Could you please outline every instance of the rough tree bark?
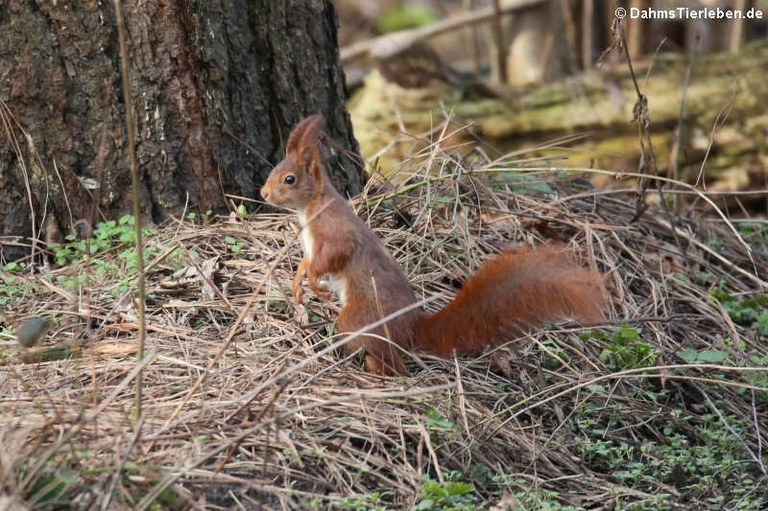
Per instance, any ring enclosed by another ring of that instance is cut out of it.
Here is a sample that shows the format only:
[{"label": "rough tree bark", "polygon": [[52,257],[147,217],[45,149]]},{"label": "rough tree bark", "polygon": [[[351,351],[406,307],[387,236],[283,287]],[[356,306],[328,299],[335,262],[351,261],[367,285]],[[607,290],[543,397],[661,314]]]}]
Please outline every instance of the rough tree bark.
[{"label": "rough tree bark", "polygon": [[[137,122],[137,154],[142,185],[142,209],[148,220],[159,221],[186,208],[220,211],[227,207],[226,194],[254,198],[270,167],[280,158],[285,138],[292,125],[307,114],[324,113],[333,144],[331,174],[349,196],[362,189],[363,175],[357,159],[358,148],[344,104],[344,81],[337,49],[337,19],[329,0],[236,0],[225,2],[202,0],[123,0],[129,46],[133,107]],[[77,227],[130,211],[124,120],[125,105],[121,94],[114,3],[97,1],[6,0],[0,3],[0,220],[3,234],[0,259],[19,255],[9,237],[54,236],[73,232]]]}]

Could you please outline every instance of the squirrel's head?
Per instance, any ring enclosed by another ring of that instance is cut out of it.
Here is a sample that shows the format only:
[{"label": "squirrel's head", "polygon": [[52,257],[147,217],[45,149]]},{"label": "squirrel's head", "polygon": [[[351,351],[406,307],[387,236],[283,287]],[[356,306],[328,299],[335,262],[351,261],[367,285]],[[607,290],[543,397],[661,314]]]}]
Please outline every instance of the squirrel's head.
[{"label": "squirrel's head", "polygon": [[318,114],[306,118],[298,123],[290,133],[286,146],[286,156],[270,173],[260,192],[261,196],[269,203],[275,206],[296,209],[303,209],[315,195],[322,193],[325,179],[323,168],[322,156],[319,145],[319,139],[324,121],[323,116]]}]

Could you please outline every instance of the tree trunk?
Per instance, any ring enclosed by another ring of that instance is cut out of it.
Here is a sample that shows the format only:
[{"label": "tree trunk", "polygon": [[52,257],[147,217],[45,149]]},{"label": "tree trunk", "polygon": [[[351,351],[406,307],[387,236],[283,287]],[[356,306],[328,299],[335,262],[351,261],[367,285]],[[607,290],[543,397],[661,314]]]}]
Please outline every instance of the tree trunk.
[{"label": "tree trunk", "polygon": [[[363,176],[344,100],[344,80],[337,49],[337,19],[329,0],[236,0],[229,2],[193,1],[125,0],[123,5],[130,59],[132,104],[137,124],[137,153],[143,214],[155,222],[188,209],[223,211],[227,206],[227,194],[255,198],[267,173],[280,158],[289,128],[309,113],[325,114],[329,135],[336,147],[329,169],[339,187],[351,196],[362,188]],[[0,5],[0,213],[3,235],[23,237],[72,233],[77,225],[86,225],[130,211],[130,180],[126,158],[124,104],[120,80],[114,3],[97,1],[7,0]],[[1,257],[15,257],[9,238],[4,238]]]}]

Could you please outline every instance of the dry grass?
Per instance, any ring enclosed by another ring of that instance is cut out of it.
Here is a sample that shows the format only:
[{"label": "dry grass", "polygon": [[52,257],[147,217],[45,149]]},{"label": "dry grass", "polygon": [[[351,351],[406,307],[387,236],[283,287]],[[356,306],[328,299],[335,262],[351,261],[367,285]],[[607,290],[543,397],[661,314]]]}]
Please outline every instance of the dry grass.
[{"label": "dry grass", "polygon": [[[701,490],[691,490],[686,467],[669,467],[669,478],[628,484],[584,442],[593,429],[607,443],[638,448],[626,461],[667,461],[659,449],[673,441],[670,428],[692,446],[707,443],[703,429],[715,423],[731,429],[733,450],[742,456],[736,469],[752,476],[755,496],[766,499],[765,447],[768,370],[754,361],[768,353],[765,336],[735,323],[709,292],[715,287],[741,298],[763,294],[768,264],[764,223],[750,254],[733,225],[700,208],[672,221],[653,208],[632,225],[633,196],[623,192],[593,190],[562,174],[536,174],[531,182],[515,174],[494,174],[490,162],[473,174],[444,156],[431,164],[460,179],[415,180],[408,190],[385,198],[370,193],[363,213],[397,256],[421,296],[440,295],[428,308],[441,303],[451,290],[487,254],[505,246],[557,238],[573,247],[585,264],[595,264],[606,273],[613,297],[614,319],[598,335],[567,325],[513,341],[508,375],[490,371],[487,355],[474,360],[441,360],[413,357],[406,377],[382,378],[363,373],[359,359],[331,349],[336,305],[313,300],[307,310],[295,310],[284,294],[301,253],[287,215],[260,215],[243,222],[229,217],[200,225],[174,221],[147,236],[148,255],[148,329],[143,416],[133,417],[136,335],[135,310],[122,287],[132,283],[127,258],[114,249],[60,268],[37,268],[13,272],[18,295],[10,300],[5,321],[31,314],[53,314],[59,322],[42,347],[19,354],[8,335],[0,345],[7,361],[0,371],[0,504],[17,508],[208,508],[259,509],[354,508],[346,496],[364,494],[373,510],[371,492],[382,492],[381,505],[406,509],[418,500],[423,474],[438,482],[457,477],[475,484],[478,506],[502,502],[535,510],[544,489],[557,492],[549,501],[596,509],[653,501],[661,492],[670,495],[663,508],[716,508],[708,499],[728,492],[728,473]],[[600,357],[607,345],[618,346],[619,322],[641,329],[641,341],[628,340],[628,346],[651,346],[655,359]],[[183,267],[202,267],[211,260],[210,278],[168,286],[173,271]],[[728,354],[723,363],[687,363],[680,355],[685,349]]]}]

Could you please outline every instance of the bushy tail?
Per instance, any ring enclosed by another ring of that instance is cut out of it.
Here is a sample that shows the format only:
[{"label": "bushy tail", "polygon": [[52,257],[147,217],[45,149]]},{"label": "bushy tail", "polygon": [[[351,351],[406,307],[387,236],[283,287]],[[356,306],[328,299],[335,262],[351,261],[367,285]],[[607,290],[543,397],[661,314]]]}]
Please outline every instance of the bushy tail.
[{"label": "bushy tail", "polygon": [[576,264],[563,247],[546,245],[533,249],[529,248],[504,252],[488,260],[467,281],[451,303],[445,309],[431,316],[425,315],[417,326],[417,343],[420,349],[448,358],[455,351],[461,355],[479,351],[487,345],[501,343],[552,321],[571,319],[585,325],[600,323],[603,319],[608,300],[602,275],[594,270]]}]

